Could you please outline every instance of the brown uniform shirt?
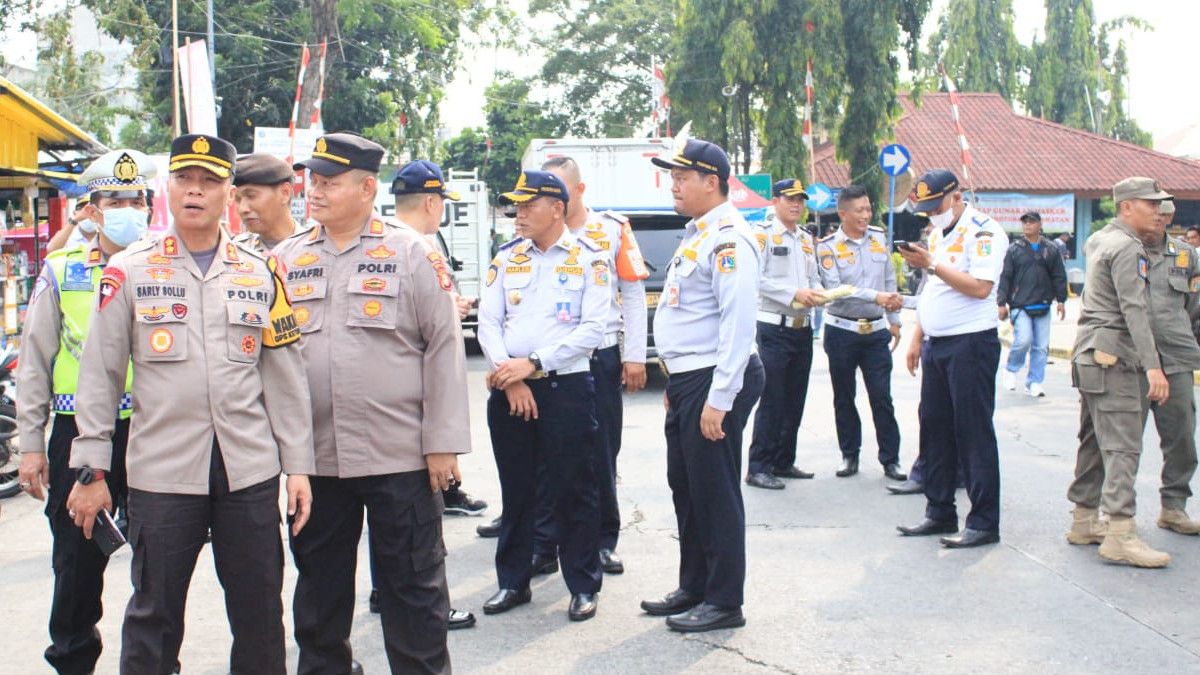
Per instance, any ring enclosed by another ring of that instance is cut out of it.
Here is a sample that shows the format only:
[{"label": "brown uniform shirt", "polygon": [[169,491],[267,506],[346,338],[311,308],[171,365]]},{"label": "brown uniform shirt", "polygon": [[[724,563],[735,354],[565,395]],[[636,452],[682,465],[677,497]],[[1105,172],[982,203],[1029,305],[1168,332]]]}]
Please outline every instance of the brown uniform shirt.
[{"label": "brown uniform shirt", "polygon": [[1082,310],[1078,323],[1073,360],[1078,363],[1089,364],[1096,363],[1094,351],[1114,356],[1124,365],[1145,370],[1161,368],[1160,361],[1150,323],[1151,319],[1147,291],[1148,261],[1142,244],[1129,227],[1118,218],[1091,236],[1086,243],[1087,272],[1082,301]]},{"label": "brown uniform shirt", "polygon": [[127,453],[129,487],[146,491],[207,495],[214,434],[219,443],[232,491],[248,487],[280,474],[313,474],[314,467],[309,400],[293,317],[275,261],[234,242],[222,229],[216,258],[203,276],[175,232],[134,243],[111,260],[100,282],[99,300],[85,344],[78,389],[77,418],[80,434],[72,446],[71,467],[110,468],[114,412],[124,385],[127,363],[131,355],[135,372],[133,391],[134,408]]},{"label": "brown uniform shirt", "polygon": [[1148,282],[1152,332],[1165,374],[1191,372],[1200,368],[1200,349],[1191,330],[1191,321],[1197,310],[1196,290],[1200,290],[1200,260],[1191,246],[1176,237],[1165,237],[1154,246],[1144,245],[1149,263]]},{"label": "brown uniform shirt", "polygon": [[279,244],[275,250],[288,269],[286,280],[302,335],[301,344],[312,402],[317,475],[353,477],[424,470],[426,454],[470,452],[470,432],[465,357],[460,324],[451,294],[452,278],[444,259],[414,230],[371,217],[356,240],[340,252],[319,224]]}]

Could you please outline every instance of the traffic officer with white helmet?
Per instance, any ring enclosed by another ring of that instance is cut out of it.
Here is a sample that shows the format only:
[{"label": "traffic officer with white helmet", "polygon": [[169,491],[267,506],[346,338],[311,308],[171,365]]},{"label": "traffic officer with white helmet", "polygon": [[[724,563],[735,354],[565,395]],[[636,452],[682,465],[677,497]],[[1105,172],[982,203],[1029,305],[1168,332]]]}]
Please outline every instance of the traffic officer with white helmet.
[{"label": "traffic officer with white helmet", "polygon": [[516,205],[517,238],[505,245],[491,263],[480,302],[479,342],[489,365],[488,422],[502,490],[503,515],[495,560],[499,589],[484,605],[485,614],[497,614],[529,602],[538,483],[553,511],[561,570],[571,595],[568,617],[575,622],[593,618],[602,581],[599,554],[599,488],[595,470],[601,459],[590,356],[601,343],[611,304],[611,258],[591,238],[574,236],[567,230],[565,218],[570,196],[564,183],[551,172],[524,170],[513,190],[499,196],[500,203]]},{"label": "traffic officer with white helmet", "polygon": [[236,161],[233,182],[235,189],[234,202],[244,230],[233,238],[236,242],[244,243],[261,252],[268,252],[280,242],[296,233],[298,226],[290,212],[294,172],[286,162],[269,154],[258,153],[241,156]]},{"label": "traffic officer with white helmet", "polygon": [[457,456],[470,450],[465,358],[459,319],[449,292],[453,284],[446,260],[416,230],[386,222],[373,211],[383,147],[359,135],[341,132],[318,137],[311,158],[293,166],[310,172],[308,197],[316,224],[278,245],[275,252],[286,263],[289,295],[293,298],[312,404],[316,462],[312,495],[321,503],[307,529],[293,536],[290,544],[299,571],[294,604],[295,635],[300,648],[299,673],[350,672],[352,665],[350,643],[357,555],[365,509],[377,578],[384,645],[392,672],[444,673],[452,670],[446,641],[449,605],[442,531],[442,491],[461,478]]},{"label": "traffic officer with white helmet", "polygon": [[211,530],[212,549],[233,637],[229,668],[234,673],[285,673],[286,665],[282,611],[283,556],[279,508],[280,471],[287,473],[288,516],[294,519],[293,532],[305,526],[312,500],[307,475],[314,470],[310,428],[306,422],[309,406],[295,324],[276,262],[232,241],[219,223],[230,198],[235,149],[227,140],[198,134],[177,137],[171,145],[168,199],[175,224],[163,234],[138,241],[110,260],[98,283],[98,301],[84,348],[76,407],[79,435],[73,442],[70,465],[78,474],[67,505],[89,538],[98,512],[113,505],[106,474],[117,468],[112,446],[115,415],[132,356],[134,408],[126,459],[133,589],[122,631],[121,672],[166,674],[174,670],[184,633],[185,600],[197,558]]},{"label": "traffic officer with white helmet", "polygon": [[730,162],[719,145],[691,138],[671,158],[654,157],[653,164],[670,170],[675,211],[691,218],[668,269],[662,299],[655,313],[654,335],[661,362],[668,374],[665,431],[667,450],[667,471],[679,529],[680,561],[678,588],[659,599],[641,602],[642,609],[652,615],[668,617],[667,626],[676,631],[695,632],[742,626],[746,622],[742,610],[745,575],[745,512],[740,488],[742,435],[750,413],[764,388],[763,367],[754,349],[759,268],[758,248],[750,228],[729,199]]},{"label": "traffic officer with white helmet", "polygon": [[[79,178],[89,191],[79,217],[97,224],[100,235],[49,254],[35,287],[24,328],[21,354],[16,375],[21,486],[34,498],[43,499],[43,487],[48,488],[49,499],[45,510],[53,538],[52,557],[55,580],[49,626],[52,644],[45,651],[45,659],[60,673],[92,672],[102,649],[97,625],[102,611],[103,574],[109,560],[96,545],[86,540],[67,513],[66,500],[76,477],[69,464],[72,441],[78,433],[75,415],[80,361],[103,268],[111,257],[141,237],[147,231],[150,184],[157,171],[151,158],[133,149],[119,149],[106,153],[90,164]],[[118,406],[112,440],[112,469],[107,481],[122,524],[127,518],[125,456],[132,405],[132,369],[127,364],[123,393]],[[51,409],[55,416],[47,449],[45,428]]]},{"label": "traffic officer with white helmet", "polygon": [[900,298],[885,231],[870,225],[872,208],[869,196],[862,186],[849,185],[839,193],[837,201],[841,228],[817,243],[821,279],[826,290],[849,286],[850,296],[835,300],[825,307],[825,326],[824,349],[828,357],[830,378],[833,386],[835,420],[842,461],[836,475],[844,478],[858,473],[862,438],[862,424],[855,404],[856,372],[861,369],[872,414],[878,447],[878,459],[888,479],[902,481],[908,477],[900,470],[899,457],[900,435],[891,394],[892,353],[900,338]]},{"label": "traffic officer with white helmet", "polygon": [[823,303],[814,239],[800,224],[808,197],[798,179],[784,179],[773,185],[775,219],[756,228],[755,235],[762,256],[759,296],[757,343],[765,374],[765,385],[755,418],[746,479],[748,486],[770,489],[783,489],[781,478],[809,479],[814,475],[795,466],[797,436],[804,410],[812,361],[813,336],[811,308]]},{"label": "traffic officer with white helmet", "polygon": [[927,216],[933,225],[928,250],[911,245],[898,249],[911,268],[926,270],[928,276],[918,300],[918,324],[907,354],[907,367],[914,376],[919,362],[922,372],[919,418],[925,495],[927,499],[925,521],[915,526],[897,528],[904,536],[924,536],[958,532],[955,496],[959,462],[964,462],[971,508],[961,537],[943,537],[940,543],[948,548],[974,547],[999,542],[1000,480],[996,437],[993,420],[1000,347],[997,331],[996,288],[1008,243],[1007,235],[995,221],[965,202],[956,177],[949,170],[935,169],[924,173],[915,185],[916,213]]},{"label": "traffic officer with white helmet", "polygon": [[[621,523],[616,487],[617,459],[621,444],[623,417],[622,384],[627,392],[634,393],[644,388],[646,382],[647,316],[644,282],[648,275],[641,253],[627,218],[611,211],[597,212],[587,207],[583,199],[586,188],[577,163],[571,157],[561,156],[546,161],[541,168],[558,176],[567,187],[569,196],[566,218],[568,230],[577,237],[591,239],[612,257],[616,276],[612,287],[612,300],[602,343],[592,354],[592,372],[596,388],[596,404],[603,461],[598,467],[600,486],[600,557],[603,570],[611,574],[622,574],[624,569],[623,561],[615,554]],[[539,499],[539,514],[535,539],[535,555],[552,561],[554,534],[551,530],[552,521],[549,505]],[[540,561],[534,560],[535,572]]]}]

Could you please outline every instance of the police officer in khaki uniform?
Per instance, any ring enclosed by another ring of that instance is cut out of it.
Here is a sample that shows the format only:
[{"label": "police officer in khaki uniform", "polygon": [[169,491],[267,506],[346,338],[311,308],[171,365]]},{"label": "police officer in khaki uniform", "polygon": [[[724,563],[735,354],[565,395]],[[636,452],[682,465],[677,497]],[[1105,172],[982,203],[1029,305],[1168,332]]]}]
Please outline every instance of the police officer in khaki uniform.
[{"label": "police officer in khaki uniform", "polygon": [[[1072,526],[1066,537],[1071,544],[1101,544],[1099,554],[1105,560],[1142,567],[1165,567],[1171,556],[1150,548],[1137,537],[1135,520],[1135,484],[1148,405],[1143,400],[1162,405],[1168,401],[1169,386],[1151,326],[1148,286],[1149,262],[1140,238],[1157,234],[1156,219],[1161,200],[1172,198],[1152,178],[1130,177],[1113,186],[1113,197],[1118,209],[1117,218],[1086,241],[1088,268],[1073,354],[1073,382],[1081,394],[1081,415],[1075,476],[1067,496],[1075,504]],[[1098,506],[1110,517],[1106,529],[1098,518]]]},{"label": "police officer in khaki uniform", "polygon": [[[67,513],[66,500],[76,477],[69,467],[71,444],[76,435],[75,406],[80,362],[103,267],[109,258],[143,235],[147,226],[149,182],[157,172],[150,158],[135,150],[121,149],[104,154],[85,169],[80,178],[90,193],[80,216],[97,223],[101,234],[87,241],[49,254],[37,282],[24,328],[23,343],[17,373],[17,403],[21,453],[21,487],[36,499],[43,499],[43,487],[50,488],[46,511],[53,538],[52,560],[55,579],[49,626],[52,644],[44,651],[46,660],[60,673],[93,672],[102,647],[97,625],[102,611],[103,574],[109,560],[96,545],[87,541]],[[122,523],[127,515],[125,455],[132,406],[130,369],[119,406],[112,439],[113,471],[106,479]],[[48,414],[53,408],[54,418],[48,449],[45,436]]]},{"label": "police officer in khaki uniform", "polygon": [[1155,232],[1141,237],[1148,260],[1148,281],[1151,322],[1155,341],[1169,388],[1167,402],[1151,407],[1163,452],[1160,495],[1162,508],[1157,526],[1185,535],[1200,535],[1200,522],[1190,519],[1185,510],[1187,499],[1192,495],[1190,483],[1196,469],[1194,371],[1200,369],[1200,351],[1191,329],[1192,320],[1200,316],[1200,304],[1196,291],[1200,289],[1200,264],[1195,249],[1181,239],[1167,235],[1166,231],[1175,211],[1173,200],[1162,200]]},{"label": "police officer in khaki uniform", "polygon": [[122,673],[169,673],[174,669],[184,632],[184,604],[195,563],[210,531],[217,573],[223,587],[233,640],[229,669],[235,673],[285,673],[285,651],[282,612],[283,553],[279,530],[279,474],[287,473],[288,510],[295,531],[305,526],[311,501],[307,475],[314,470],[310,428],[305,422],[309,407],[293,316],[275,262],[231,240],[219,223],[230,196],[235,147],[218,137],[188,134],[172,141],[168,198],[175,225],[160,236],[140,240],[112,258],[99,281],[98,302],[84,349],[76,410],[79,433],[73,444],[70,467],[79,471],[67,505],[89,539],[99,510],[113,507],[104,474],[114,469],[112,443],[115,416],[131,356],[134,370],[133,401],[137,413],[131,424],[127,457],[133,595],[126,612],[122,635]]},{"label": "police officer in khaki uniform", "polygon": [[312,480],[314,500],[320,502],[307,529],[292,537],[291,546],[299,572],[294,603],[295,635],[300,648],[299,673],[343,673],[351,670],[350,634],[354,608],[354,577],[365,508],[371,555],[375,558],[385,650],[393,673],[449,673],[451,668],[446,642],[449,605],[441,524],[443,490],[460,477],[456,455],[470,450],[465,358],[459,320],[448,291],[453,285],[447,263],[416,230],[384,222],[373,210],[383,147],[352,133],[331,133],[318,138],[312,157],[294,166],[310,170],[309,202],[317,224],[280,244],[275,251],[287,267],[287,286],[293,300],[312,404],[317,473]]},{"label": "police officer in khaki uniform", "polygon": [[294,172],[287,163],[271,155],[259,153],[242,156],[236,160],[233,182],[236,189],[234,199],[238,214],[245,230],[233,238],[236,242],[243,243],[260,252],[268,252],[280,242],[296,233],[298,227],[290,212]]},{"label": "police officer in khaki uniform", "polygon": [[530,602],[536,504],[539,491],[552,507],[562,573],[571,596],[567,617],[576,622],[594,617],[602,578],[599,555],[599,502],[596,466],[601,459],[590,356],[601,343],[611,300],[610,259],[591,238],[578,238],[566,229],[565,218],[570,193],[557,175],[542,171],[523,171],[513,191],[500,195],[501,204],[516,205],[518,238],[503,246],[489,267],[480,304],[479,342],[489,365],[488,424],[502,488],[503,515],[495,559],[499,590],[484,605],[485,614],[498,614]]}]

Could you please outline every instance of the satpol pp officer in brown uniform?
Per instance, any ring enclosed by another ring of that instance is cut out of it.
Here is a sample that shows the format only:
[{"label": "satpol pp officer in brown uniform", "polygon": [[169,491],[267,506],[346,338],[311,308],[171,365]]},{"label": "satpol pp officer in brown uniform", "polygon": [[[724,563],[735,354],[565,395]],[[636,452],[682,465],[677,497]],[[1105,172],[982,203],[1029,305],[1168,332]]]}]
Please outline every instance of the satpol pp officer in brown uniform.
[{"label": "satpol pp officer in brown uniform", "polygon": [[271,155],[259,153],[242,156],[236,160],[233,182],[236,189],[234,199],[238,214],[245,229],[234,238],[235,242],[243,243],[261,252],[270,251],[280,242],[296,233],[298,226],[291,214],[290,208],[294,173],[287,163]]},{"label": "satpol pp officer in brown uniform", "polygon": [[[1075,504],[1072,526],[1066,537],[1071,544],[1101,544],[1099,554],[1105,560],[1141,567],[1165,567],[1171,556],[1150,548],[1136,536],[1134,486],[1142,447],[1143,430],[1149,405],[1144,400],[1162,405],[1168,401],[1169,385],[1151,326],[1147,287],[1149,263],[1140,237],[1154,235],[1160,201],[1172,198],[1151,178],[1133,177],[1123,180],[1112,189],[1118,211],[1117,219],[1090,237],[1086,243],[1087,275],[1073,353],[1073,381],[1081,396],[1081,415],[1075,475],[1067,496]],[[1110,517],[1106,528],[1098,519],[1098,507]]]},{"label": "satpol pp officer in brown uniform", "polygon": [[1191,330],[1192,321],[1200,316],[1200,264],[1195,249],[1181,239],[1167,235],[1166,231],[1175,211],[1173,200],[1163,200],[1160,205],[1155,231],[1140,238],[1145,248],[1148,261],[1148,286],[1152,330],[1169,388],[1168,401],[1151,407],[1163,454],[1160,495],[1161,509],[1158,526],[1185,535],[1200,535],[1200,523],[1188,516],[1185,509],[1188,498],[1192,495],[1190,484],[1197,466],[1195,431],[1195,402],[1193,372],[1200,369],[1200,349]]},{"label": "satpol pp officer in brown uniform", "polygon": [[121,673],[170,673],[174,669],[184,632],[184,604],[197,557],[211,529],[214,560],[223,587],[233,640],[229,669],[234,673],[285,673],[285,651],[282,612],[283,552],[279,529],[279,474],[287,472],[288,511],[295,532],[305,525],[311,501],[307,475],[314,470],[308,414],[309,402],[292,314],[275,261],[231,241],[219,222],[230,196],[235,147],[218,137],[188,134],[172,141],[168,198],[175,225],[161,236],[140,240],[112,258],[99,281],[99,299],[83,354],[76,409],[80,434],[73,443],[70,466],[79,473],[67,505],[89,538],[98,512],[113,506],[103,473],[113,469],[111,439],[131,355],[135,374],[132,395],[137,413],[131,423],[127,459],[133,595],[127,608],[122,634]]},{"label": "satpol pp officer in brown uniform", "polygon": [[342,673],[351,671],[350,631],[353,615],[356,559],[365,508],[376,571],[385,649],[393,673],[449,673],[451,668],[446,642],[449,605],[441,524],[442,491],[461,478],[456,455],[470,450],[465,358],[459,320],[451,294],[452,280],[445,260],[413,229],[387,223],[372,211],[384,148],[358,135],[336,132],[318,138],[312,157],[294,166],[310,170],[309,204],[317,224],[280,244],[275,250],[288,267],[287,283],[303,338],[301,343],[311,396],[317,465],[313,483],[314,500],[321,503],[308,527],[290,540],[299,573],[293,610],[301,673]]}]

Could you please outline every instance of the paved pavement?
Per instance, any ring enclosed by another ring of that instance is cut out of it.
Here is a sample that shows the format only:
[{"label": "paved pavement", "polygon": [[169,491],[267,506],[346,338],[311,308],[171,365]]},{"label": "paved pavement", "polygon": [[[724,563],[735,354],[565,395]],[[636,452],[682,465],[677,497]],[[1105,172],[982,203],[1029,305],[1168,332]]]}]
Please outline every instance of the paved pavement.
[{"label": "paved pavement", "polygon": [[[906,673],[1024,672],[1085,673],[1105,671],[1175,673],[1200,671],[1200,586],[1200,541],[1155,528],[1161,452],[1147,452],[1138,485],[1143,500],[1139,521],[1146,540],[1176,556],[1169,569],[1150,571],[1101,564],[1094,547],[1071,547],[1063,540],[1071,509],[1064,494],[1072,473],[1078,408],[1066,364],[1059,359],[1049,367],[1045,400],[1000,391],[996,418],[1003,478],[1002,544],[980,550],[945,552],[932,540],[900,539],[893,528],[921,519],[924,498],[889,496],[869,442],[860,475],[844,480],[833,476],[838,460],[825,358],[819,341],[798,464],[817,473],[816,480],[791,482],[782,493],[745,488],[748,525],[747,627],[686,637],[667,631],[661,620],[642,615],[637,601],[674,589],[678,553],[661,436],[663,379],[655,375],[648,391],[628,397],[620,492],[625,525],[619,550],[629,569],[624,576],[606,578],[597,618],[581,624],[567,622],[568,593],[558,576],[536,579],[532,604],[495,618],[482,615],[481,604],[494,590],[494,540],[477,539],[473,530],[484,518],[447,518],[445,525],[452,604],[478,614],[478,627],[450,634],[455,670],[464,673],[820,673],[880,671]],[[51,582],[48,532],[38,504],[24,496],[4,501],[0,522],[0,618],[6,627],[4,673],[48,672],[41,658]],[[225,673],[229,641],[220,590],[206,549],[193,580],[182,659],[184,673]],[[499,489],[483,416],[483,363],[470,360],[474,453],[463,460],[467,490],[494,503],[488,517],[499,511]],[[116,673],[120,618],[129,593],[127,549],[116,555],[106,578],[106,614],[100,628],[108,645],[97,672]],[[388,672],[377,618],[367,612],[368,573],[365,562],[358,569],[359,590],[352,645],[368,674]],[[894,391],[906,465],[915,457],[918,381],[902,371],[902,354],[897,352]],[[290,595],[296,573],[288,561],[285,604],[290,631]],[[1147,447],[1158,447],[1150,429]],[[293,669],[297,650],[288,644]]]}]

